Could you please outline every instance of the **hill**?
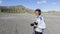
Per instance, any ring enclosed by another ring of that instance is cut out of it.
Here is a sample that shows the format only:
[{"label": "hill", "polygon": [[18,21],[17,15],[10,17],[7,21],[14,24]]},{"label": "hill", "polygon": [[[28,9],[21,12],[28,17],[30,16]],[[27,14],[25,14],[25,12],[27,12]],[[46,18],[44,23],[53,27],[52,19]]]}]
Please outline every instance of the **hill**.
[{"label": "hill", "polygon": [[30,13],[34,11],[31,9],[29,9],[21,5],[16,5],[18,6],[0,6],[0,12],[9,13],[23,13],[27,12]]}]

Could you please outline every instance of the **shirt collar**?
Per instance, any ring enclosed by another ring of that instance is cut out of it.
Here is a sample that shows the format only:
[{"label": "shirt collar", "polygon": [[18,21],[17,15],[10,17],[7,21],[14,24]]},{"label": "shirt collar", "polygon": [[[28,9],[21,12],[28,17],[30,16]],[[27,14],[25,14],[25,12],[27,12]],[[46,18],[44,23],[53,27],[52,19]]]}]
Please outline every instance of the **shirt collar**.
[{"label": "shirt collar", "polygon": [[40,15],[38,16],[36,17],[38,18],[42,16]]}]

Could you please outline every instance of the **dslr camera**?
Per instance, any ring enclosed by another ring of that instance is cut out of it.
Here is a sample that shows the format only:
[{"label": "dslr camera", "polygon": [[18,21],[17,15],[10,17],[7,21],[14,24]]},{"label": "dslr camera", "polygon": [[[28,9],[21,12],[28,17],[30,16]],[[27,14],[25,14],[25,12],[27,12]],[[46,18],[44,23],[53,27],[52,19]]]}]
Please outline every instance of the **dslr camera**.
[{"label": "dslr camera", "polygon": [[37,28],[38,23],[34,22],[34,23],[29,24],[35,28],[33,29]]}]

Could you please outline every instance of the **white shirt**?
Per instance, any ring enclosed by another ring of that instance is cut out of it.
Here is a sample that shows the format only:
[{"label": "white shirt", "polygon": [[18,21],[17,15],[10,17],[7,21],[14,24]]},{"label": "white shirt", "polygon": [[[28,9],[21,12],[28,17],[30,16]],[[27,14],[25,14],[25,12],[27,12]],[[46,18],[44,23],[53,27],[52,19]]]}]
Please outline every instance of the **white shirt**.
[{"label": "white shirt", "polygon": [[46,28],[46,23],[45,25],[44,19],[42,15],[41,15],[39,16],[38,16],[36,21],[37,21],[38,24],[36,29],[35,30],[35,31],[42,32],[44,31],[42,30]]}]

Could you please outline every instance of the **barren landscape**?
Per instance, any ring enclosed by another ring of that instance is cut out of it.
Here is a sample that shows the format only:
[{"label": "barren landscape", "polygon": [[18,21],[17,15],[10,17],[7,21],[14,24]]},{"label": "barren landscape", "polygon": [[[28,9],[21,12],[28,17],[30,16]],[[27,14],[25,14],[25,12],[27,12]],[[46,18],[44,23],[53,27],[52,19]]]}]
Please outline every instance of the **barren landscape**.
[{"label": "barren landscape", "polygon": [[[23,14],[0,14],[0,34],[32,34],[33,30],[34,29],[30,26],[30,22],[31,23],[35,21],[35,16],[32,14],[25,13]],[[45,19],[46,25],[47,23],[47,28],[45,29],[44,34],[60,34],[60,15],[52,14],[43,14],[43,15]]]}]

